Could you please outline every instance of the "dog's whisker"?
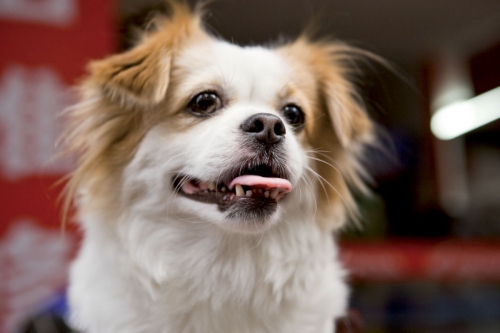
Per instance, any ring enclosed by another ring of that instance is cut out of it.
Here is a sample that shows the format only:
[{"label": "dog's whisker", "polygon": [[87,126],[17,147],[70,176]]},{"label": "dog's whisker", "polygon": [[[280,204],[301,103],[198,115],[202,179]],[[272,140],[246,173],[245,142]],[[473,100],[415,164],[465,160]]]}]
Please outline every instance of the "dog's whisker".
[{"label": "dog's whisker", "polygon": [[[331,167],[333,169],[341,176],[344,181],[346,181],[344,176],[337,167],[330,163],[329,163],[322,159],[315,157],[311,156],[307,154],[307,158],[311,160],[317,161]],[[314,153],[322,156],[332,161],[332,163],[338,164],[337,163],[333,158],[317,151],[319,152],[316,152]]]},{"label": "dog's whisker", "polygon": [[300,181],[297,185],[298,186],[299,194],[299,202],[301,205],[302,201],[302,189]]},{"label": "dog's whisker", "polygon": [[[264,233],[260,233],[260,237],[257,239],[259,239],[257,243],[256,243],[254,247],[251,248],[251,250],[257,249],[260,245],[264,236]],[[256,228],[258,232],[258,229],[257,224],[256,227]],[[254,224],[256,224],[256,222],[254,220]]]},{"label": "dog's whisker", "polygon": [[338,161],[336,161],[333,157],[328,155],[328,153],[332,153],[330,152],[317,152],[316,154],[321,156],[327,159],[332,163],[336,165],[337,165],[337,167],[340,165]]},{"label": "dog's whisker", "polygon": [[162,167],[164,168],[170,165],[171,161],[175,159],[176,159],[181,156],[186,155],[190,152],[186,151],[185,151],[183,152],[178,154],[170,158],[170,159],[163,163]]},{"label": "dog's whisker", "polygon": [[313,160],[323,163],[329,166],[335,170],[338,174],[342,176],[341,172],[339,171],[337,167],[333,166],[332,164],[327,162],[322,159],[310,156],[309,156],[306,158]]},{"label": "dog's whisker", "polygon": [[313,199],[314,207],[314,212],[312,217],[311,220],[312,222],[315,218],[318,210],[318,206],[315,192],[313,187],[311,184],[311,180],[308,174],[304,174],[304,183],[309,189]]},{"label": "dog's whisker", "polygon": [[309,166],[305,166],[306,170],[309,171],[312,176],[315,177],[322,188],[324,193],[327,198],[328,202],[330,198],[329,197],[328,191],[326,189],[325,185],[323,184],[323,180],[326,181],[323,177],[322,177],[310,167]]},{"label": "dog's whisker", "polygon": [[[276,226],[280,234],[283,239],[283,241],[287,241],[286,237],[283,233],[283,232],[280,227],[279,224]],[[279,221],[284,223],[288,223],[287,224],[289,223],[285,220],[281,218],[280,217]]]},{"label": "dog's whisker", "polygon": [[352,210],[351,205],[349,205],[342,194],[329,182],[323,177],[319,174],[310,168],[306,167],[311,172],[318,178],[319,182],[325,190],[325,194],[328,196],[326,189],[323,184],[324,181],[339,197],[342,201],[345,207],[349,212],[352,216],[356,216],[356,213]]}]

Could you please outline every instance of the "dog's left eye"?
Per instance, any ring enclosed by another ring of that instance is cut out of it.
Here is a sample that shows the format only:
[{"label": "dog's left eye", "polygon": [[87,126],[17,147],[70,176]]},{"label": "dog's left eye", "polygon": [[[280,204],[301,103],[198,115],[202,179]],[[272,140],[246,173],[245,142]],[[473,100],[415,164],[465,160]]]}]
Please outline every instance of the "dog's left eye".
[{"label": "dog's left eye", "polygon": [[212,92],[202,92],[192,98],[188,104],[188,109],[194,114],[200,116],[207,116],[212,113],[218,110],[222,107],[222,102],[220,98],[216,93]]},{"label": "dog's left eye", "polygon": [[289,104],[285,106],[284,106],[282,110],[283,114],[287,120],[289,124],[293,126],[294,128],[298,128],[302,126],[304,124],[305,120],[305,116],[301,108],[294,104]]}]

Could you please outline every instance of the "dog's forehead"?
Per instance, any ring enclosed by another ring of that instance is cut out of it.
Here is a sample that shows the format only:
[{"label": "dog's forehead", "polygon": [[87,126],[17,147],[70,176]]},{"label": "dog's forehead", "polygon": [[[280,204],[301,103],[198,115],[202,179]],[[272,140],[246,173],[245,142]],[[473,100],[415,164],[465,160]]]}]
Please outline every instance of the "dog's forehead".
[{"label": "dog's forehead", "polygon": [[276,98],[276,94],[280,93],[286,87],[291,70],[285,59],[272,50],[258,46],[242,47],[225,42],[215,40],[199,45],[193,45],[182,52],[176,61],[176,67],[183,68],[183,72],[187,74],[187,80],[184,81],[186,85],[190,85],[194,87],[210,84],[221,86],[225,89],[229,89],[241,101],[253,101],[270,102]]}]

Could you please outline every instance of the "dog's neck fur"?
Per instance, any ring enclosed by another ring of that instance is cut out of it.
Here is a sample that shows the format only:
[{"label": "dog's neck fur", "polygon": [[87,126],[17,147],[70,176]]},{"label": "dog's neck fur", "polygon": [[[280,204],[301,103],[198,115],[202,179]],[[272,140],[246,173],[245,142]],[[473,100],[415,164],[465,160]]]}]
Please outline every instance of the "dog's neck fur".
[{"label": "dog's neck fur", "polygon": [[[155,213],[131,209],[117,224],[104,221],[97,214],[82,218],[87,235],[80,255],[71,273],[81,275],[70,291],[79,302],[73,305],[77,321],[94,322],[93,326],[83,328],[90,332],[319,332],[323,328],[317,326],[318,318],[325,318],[325,325],[344,312],[347,289],[343,283],[342,270],[334,259],[336,250],[330,237],[304,216],[282,216],[281,223],[260,235],[231,234],[215,225],[209,225],[179,217],[163,218]],[[110,312],[117,313],[116,307],[123,308],[123,318],[109,320]],[[337,302],[331,305],[332,293]],[[273,316],[279,316],[280,320],[272,320]],[[290,316],[284,321],[283,316]]]}]

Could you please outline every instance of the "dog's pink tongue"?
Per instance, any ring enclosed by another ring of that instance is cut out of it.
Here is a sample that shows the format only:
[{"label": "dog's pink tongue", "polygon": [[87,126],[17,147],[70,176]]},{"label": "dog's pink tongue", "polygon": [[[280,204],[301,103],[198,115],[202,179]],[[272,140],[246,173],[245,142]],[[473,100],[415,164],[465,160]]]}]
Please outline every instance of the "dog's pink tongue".
[{"label": "dog's pink tongue", "polygon": [[281,193],[286,193],[291,192],[292,188],[291,184],[288,180],[280,178],[268,178],[255,175],[244,175],[236,178],[232,180],[229,186],[230,190],[237,184],[249,186],[253,186],[265,189],[266,190],[278,188],[282,190]]}]

